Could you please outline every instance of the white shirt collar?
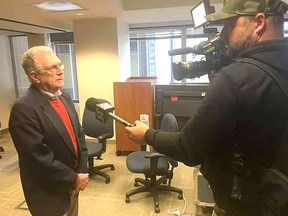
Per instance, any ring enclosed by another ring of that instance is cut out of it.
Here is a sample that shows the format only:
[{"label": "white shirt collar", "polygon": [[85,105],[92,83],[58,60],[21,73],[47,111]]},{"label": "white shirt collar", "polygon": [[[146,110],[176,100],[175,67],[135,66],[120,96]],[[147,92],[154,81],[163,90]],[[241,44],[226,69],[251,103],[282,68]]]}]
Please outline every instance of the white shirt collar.
[{"label": "white shirt collar", "polygon": [[50,99],[53,100],[57,100],[60,96],[62,93],[59,89],[55,94],[53,94],[42,89],[40,89],[41,93],[45,95]]}]

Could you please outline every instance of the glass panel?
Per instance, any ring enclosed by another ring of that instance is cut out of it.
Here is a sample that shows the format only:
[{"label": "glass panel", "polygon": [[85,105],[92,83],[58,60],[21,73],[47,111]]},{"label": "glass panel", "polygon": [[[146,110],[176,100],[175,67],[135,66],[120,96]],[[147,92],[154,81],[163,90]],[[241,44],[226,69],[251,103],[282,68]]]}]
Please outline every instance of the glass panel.
[{"label": "glass panel", "polygon": [[157,75],[158,83],[164,84],[168,84],[172,82],[171,67],[171,58],[168,54],[168,51],[171,50],[171,43],[173,48],[180,47],[181,39],[159,39],[155,40],[144,40],[132,41],[130,42],[131,46],[131,76],[148,77],[153,77]]},{"label": "glass panel", "polygon": [[55,52],[64,65],[65,67],[64,72],[65,70],[64,77],[65,77],[64,82],[64,86],[61,90],[68,93],[74,102],[78,102],[79,101],[78,90],[77,81],[76,64],[74,46],[74,44],[70,43],[54,43],[53,45]]},{"label": "glass panel", "polygon": [[171,58],[168,54],[168,52],[171,48],[171,39],[160,39],[155,41],[155,53],[156,65],[155,63],[156,68],[156,72],[157,80],[159,84],[167,84],[171,83],[172,79],[171,70]]},{"label": "glass panel", "polygon": [[12,54],[14,62],[12,63],[14,63],[13,68],[14,66],[14,72],[16,87],[17,96],[20,96],[24,94],[28,88],[30,84],[30,83],[23,69],[21,64],[22,62],[22,57],[24,52],[27,51],[28,47],[28,40],[27,36],[12,36],[10,42],[11,40],[12,50]]},{"label": "glass panel", "polygon": [[130,55],[131,61],[131,76],[134,77],[140,76],[139,75],[138,73],[139,69],[139,61],[138,46],[138,42],[136,41],[130,41],[130,53],[131,57]]},{"label": "glass panel", "polygon": [[284,32],[287,33],[288,29],[288,22],[286,22],[288,21],[284,22]]},{"label": "glass panel", "polygon": [[147,76],[157,76],[157,82],[163,84],[167,84],[171,83],[173,79],[171,73],[171,60],[172,58],[168,55],[168,51],[175,47],[176,48],[181,48],[181,32],[178,27],[164,27],[162,28],[154,28],[136,29],[130,30],[130,43],[131,65],[131,76],[138,76],[142,77]]}]

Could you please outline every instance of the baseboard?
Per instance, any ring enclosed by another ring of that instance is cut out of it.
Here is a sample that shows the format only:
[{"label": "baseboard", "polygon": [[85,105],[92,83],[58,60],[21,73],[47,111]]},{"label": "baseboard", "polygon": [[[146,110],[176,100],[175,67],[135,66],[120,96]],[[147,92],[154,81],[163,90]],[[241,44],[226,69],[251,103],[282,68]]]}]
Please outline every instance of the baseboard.
[{"label": "baseboard", "polygon": [[116,144],[116,140],[107,140],[107,144]]},{"label": "baseboard", "polygon": [[[116,144],[116,140],[112,139],[108,139],[110,140],[107,140],[107,144]],[[96,142],[95,139],[91,138],[86,138],[87,141]]]},{"label": "baseboard", "polygon": [[4,128],[6,129],[2,129],[0,130],[1,134],[5,135],[3,134],[9,134],[9,128]]}]

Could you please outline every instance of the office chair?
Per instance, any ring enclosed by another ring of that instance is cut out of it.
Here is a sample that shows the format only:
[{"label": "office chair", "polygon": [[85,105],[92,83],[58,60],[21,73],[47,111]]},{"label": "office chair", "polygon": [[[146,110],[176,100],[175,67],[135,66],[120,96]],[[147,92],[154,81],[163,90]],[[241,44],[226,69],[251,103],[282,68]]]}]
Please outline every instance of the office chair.
[{"label": "office chair", "polygon": [[[130,203],[130,196],[140,193],[145,192],[151,192],[153,196],[155,212],[158,213],[160,212],[158,195],[158,191],[170,191],[178,193],[178,199],[183,199],[183,192],[181,189],[171,186],[171,180],[173,176],[173,172],[174,166],[178,166],[178,162],[174,160],[170,159],[166,156],[157,152],[140,151],[136,151],[131,153],[127,156],[126,163],[128,169],[133,173],[143,173],[146,179],[138,178],[135,179],[134,185],[136,188],[140,182],[143,186],[140,187],[126,193],[125,203]],[[175,117],[171,114],[165,114],[162,120],[161,125],[161,130],[170,132],[174,132],[178,131],[178,125]],[[165,185],[167,182],[168,179],[169,181],[168,185]],[[169,166],[172,168],[169,171]],[[160,178],[156,179],[158,175]]]},{"label": "office chair", "polygon": [[[107,164],[96,166],[94,166],[94,159],[102,160],[101,155],[106,151],[106,147],[107,139],[112,138],[114,134],[113,124],[113,120],[110,118],[104,123],[96,119],[96,115],[94,111],[89,111],[85,105],[84,113],[83,114],[82,125],[85,131],[85,134],[96,139],[98,143],[87,141],[86,139],[86,143],[88,151],[88,161],[89,175],[91,176],[95,175],[99,175],[105,178],[105,183],[109,184],[110,180],[110,176],[100,170],[106,168],[111,168],[111,170],[115,170],[114,164]],[[104,99],[98,99],[99,103],[106,103],[104,102],[110,103]],[[89,99],[85,102],[87,103]]]}]

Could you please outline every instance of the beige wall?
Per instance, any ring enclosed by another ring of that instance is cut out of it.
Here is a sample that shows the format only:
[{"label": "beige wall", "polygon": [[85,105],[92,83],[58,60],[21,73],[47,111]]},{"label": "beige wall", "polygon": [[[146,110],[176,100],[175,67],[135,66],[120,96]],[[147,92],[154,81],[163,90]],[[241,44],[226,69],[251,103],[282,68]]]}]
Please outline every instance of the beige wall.
[{"label": "beige wall", "polygon": [[113,82],[120,81],[120,71],[126,69],[128,64],[130,69],[130,59],[127,53],[129,50],[129,33],[128,24],[122,23],[113,18],[108,19],[86,20],[74,21],[74,35],[76,58],[78,83],[80,106],[80,112],[82,115],[85,104],[85,101],[90,97],[97,97],[104,98],[114,104],[113,87]]},{"label": "beige wall", "polygon": [[48,42],[46,38],[46,34],[27,34],[28,42],[28,47],[30,48],[34,46],[39,46],[43,45],[44,46],[48,44]]},{"label": "beige wall", "polygon": [[118,40],[118,52],[120,76],[118,81],[126,81],[127,78],[131,76],[131,69],[130,50],[130,44],[129,29],[129,25],[123,21],[119,18],[117,20]]},{"label": "beige wall", "polygon": [[[128,24],[116,19],[99,19],[95,20],[85,20],[74,22],[74,32],[76,59],[80,107],[80,120],[85,105],[85,101],[90,97],[102,97],[114,104],[113,87],[113,82],[126,80],[130,73],[130,57],[129,34],[129,29]],[[11,57],[8,37],[4,36],[0,36],[0,52],[2,57],[0,60],[1,69],[0,90],[0,118],[3,129],[8,127],[8,121],[12,104],[16,99],[16,95],[14,85]],[[42,35],[29,35],[30,44],[37,45],[42,44],[45,39]]]}]

